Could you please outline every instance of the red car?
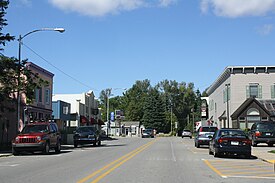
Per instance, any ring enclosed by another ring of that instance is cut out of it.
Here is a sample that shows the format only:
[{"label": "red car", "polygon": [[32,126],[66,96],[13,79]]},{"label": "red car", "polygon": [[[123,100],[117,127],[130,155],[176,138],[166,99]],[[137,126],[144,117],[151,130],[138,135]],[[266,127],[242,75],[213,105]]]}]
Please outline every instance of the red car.
[{"label": "red car", "polygon": [[18,155],[19,153],[24,151],[27,152],[41,151],[45,154],[48,154],[51,148],[55,149],[55,153],[60,153],[61,149],[61,136],[57,126],[56,123],[48,122],[34,122],[36,123],[31,123],[25,126],[20,134],[18,134],[16,138],[12,141],[12,151],[13,155]]}]

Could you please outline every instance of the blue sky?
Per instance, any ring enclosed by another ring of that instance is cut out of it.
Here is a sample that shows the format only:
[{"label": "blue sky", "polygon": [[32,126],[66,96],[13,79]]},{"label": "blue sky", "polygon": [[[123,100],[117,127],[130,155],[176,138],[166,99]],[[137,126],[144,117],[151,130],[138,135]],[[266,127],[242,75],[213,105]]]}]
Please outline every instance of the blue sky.
[{"label": "blue sky", "polygon": [[[152,86],[165,79],[194,83],[196,88],[202,91],[214,82],[227,65],[275,65],[274,17],[275,7],[275,0],[178,0],[44,0],[12,0],[7,11],[6,19],[8,24],[3,31],[15,36],[23,35],[33,30],[48,27],[62,27],[67,30],[62,34],[52,31],[37,32],[24,38],[24,45],[22,49],[22,58],[27,58],[31,61],[55,74],[54,81],[54,93],[58,94],[65,93],[82,93],[93,89],[97,98],[101,90],[108,88],[130,88],[138,80],[150,79]],[[8,43],[5,48],[4,55],[18,57],[18,41]],[[121,95],[122,89],[113,90],[114,95]]]}]

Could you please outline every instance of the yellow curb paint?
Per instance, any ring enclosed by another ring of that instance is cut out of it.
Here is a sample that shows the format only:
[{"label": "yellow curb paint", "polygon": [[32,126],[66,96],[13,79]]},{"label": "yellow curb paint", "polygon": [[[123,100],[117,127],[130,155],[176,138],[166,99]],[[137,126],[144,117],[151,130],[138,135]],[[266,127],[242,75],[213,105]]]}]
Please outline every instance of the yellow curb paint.
[{"label": "yellow curb paint", "polygon": [[84,178],[78,181],[77,183],[83,183],[92,178],[106,169],[115,164],[119,162],[120,161],[121,161],[129,156],[132,156],[130,155],[134,154],[145,147],[150,146],[153,142],[157,141],[155,140],[150,142],[149,142],[146,144],[139,147],[127,154],[112,162],[108,164],[102,168],[98,170]]}]

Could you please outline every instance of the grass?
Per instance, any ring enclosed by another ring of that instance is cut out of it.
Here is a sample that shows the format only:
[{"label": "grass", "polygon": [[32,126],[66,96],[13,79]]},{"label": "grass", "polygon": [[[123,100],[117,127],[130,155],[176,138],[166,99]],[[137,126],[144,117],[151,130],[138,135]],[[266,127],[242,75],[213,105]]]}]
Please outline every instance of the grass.
[{"label": "grass", "polygon": [[270,153],[275,153],[275,150],[270,150],[272,151],[267,151]]}]

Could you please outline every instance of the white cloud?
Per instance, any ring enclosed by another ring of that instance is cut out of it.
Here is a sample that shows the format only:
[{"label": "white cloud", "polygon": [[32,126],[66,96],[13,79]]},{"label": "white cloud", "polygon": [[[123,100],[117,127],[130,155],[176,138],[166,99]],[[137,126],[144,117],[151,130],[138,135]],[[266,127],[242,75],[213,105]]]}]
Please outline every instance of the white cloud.
[{"label": "white cloud", "polygon": [[141,0],[49,0],[53,5],[63,10],[67,11],[78,12],[78,13],[90,16],[103,16],[110,13],[117,13],[121,11],[127,11],[135,9],[143,6],[146,4]]},{"label": "white cloud", "polygon": [[124,11],[130,11],[138,8],[156,6],[160,6],[165,7],[170,5],[176,2],[178,0],[157,0],[149,2],[146,0],[49,0],[50,3],[59,8],[65,11],[76,12],[80,14],[86,15],[89,16],[103,16],[107,14],[113,14],[118,13]]},{"label": "white cloud", "polygon": [[32,4],[31,0],[20,0],[20,3],[25,6],[29,6],[28,7],[32,6]]},{"label": "white cloud", "polygon": [[270,12],[275,12],[275,0],[201,0],[201,10],[203,13],[207,13],[210,9],[210,7],[213,11],[215,15],[219,16],[235,18],[235,17],[250,16],[262,16]]},{"label": "white cloud", "polygon": [[164,7],[166,7],[177,2],[177,0],[159,0],[159,6]]},{"label": "white cloud", "polygon": [[267,24],[259,28],[258,29],[258,33],[260,33],[262,35],[269,35],[273,30],[274,26],[271,24]]}]

